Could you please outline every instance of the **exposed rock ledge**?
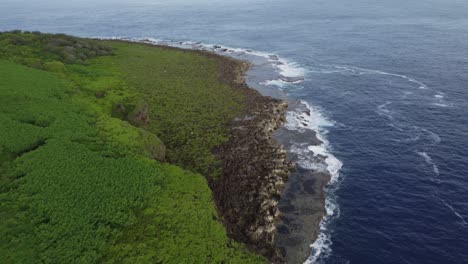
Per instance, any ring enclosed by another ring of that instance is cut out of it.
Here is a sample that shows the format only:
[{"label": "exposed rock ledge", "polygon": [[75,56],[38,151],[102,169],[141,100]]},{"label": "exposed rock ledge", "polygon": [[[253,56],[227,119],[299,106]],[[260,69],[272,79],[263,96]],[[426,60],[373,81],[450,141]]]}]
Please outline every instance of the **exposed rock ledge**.
[{"label": "exposed rock ledge", "polygon": [[218,149],[217,153],[222,161],[222,176],[217,180],[211,183],[218,210],[223,220],[230,237],[245,244],[251,249],[265,256],[275,263],[283,263],[284,259],[275,245],[276,228],[280,215],[278,204],[285,182],[294,167],[286,156],[286,150],[273,137],[274,131],[279,128],[285,120],[286,102],[263,96],[258,92],[248,87],[244,82],[243,75],[249,66],[245,63],[227,58],[219,57],[222,80],[228,83],[233,87],[241,90],[246,96],[247,109],[245,117],[232,121],[230,141]]}]

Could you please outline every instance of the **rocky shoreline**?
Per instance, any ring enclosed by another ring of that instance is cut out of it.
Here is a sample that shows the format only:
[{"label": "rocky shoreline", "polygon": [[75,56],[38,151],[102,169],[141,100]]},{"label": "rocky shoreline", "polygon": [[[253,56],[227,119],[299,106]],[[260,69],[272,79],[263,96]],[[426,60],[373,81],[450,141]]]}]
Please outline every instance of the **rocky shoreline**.
[{"label": "rocky shoreline", "polygon": [[[213,151],[221,161],[221,176],[217,179],[208,179],[220,218],[225,226],[229,237],[244,244],[251,250],[268,258],[271,263],[287,263],[286,247],[277,245],[278,226],[282,223],[280,208],[280,199],[289,177],[295,171],[296,167],[287,156],[287,149],[276,140],[275,134],[281,127],[284,122],[288,105],[285,101],[262,95],[259,91],[251,88],[247,85],[244,77],[250,66],[248,62],[239,60],[203,50],[189,50],[181,48],[155,44],[143,41],[140,44],[197,53],[201,55],[213,58],[218,62],[219,79],[231,87],[240,91],[244,96],[244,102],[245,108],[244,115],[230,122],[230,140]],[[113,40],[125,42],[136,42],[125,40]]]},{"label": "rocky shoreline", "polygon": [[[323,188],[330,178],[319,178],[314,186],[316,195],[322,198],[310,200],[316,206],[313,219],[307,216],[304,220],[312,223],[308,229],[310,233],[301,239],[300,243],[291,243],[291,235],[297,235],[297,231],[286,235],[281,229],[290,219],[287,212],[281,208],[284,194],[288,196],[294,191],[287,191],[289,177],[296,175],[296,164],[288,156],[287,146],[281,145],[278,139],[278,133],[283,130],[282,126],[286,121],[287,102],[282,100],[263,95],[258,91],[248,86],[244,78],[251,65],[246,62],[204,50],[188,50],[217,60],[220,80],[234,89],[241,91],[245,97],[244,103],[246,108],[243,116],[237,118],[230,123],[230,140],[215,150],[222,164],[222,173],[220,178],[216,180],[208,179],[212,190],[217,209],[229,236],[233,239],[243,243],[251,250],[268,258],[271,263],[301,263],[307,259],[310,254],[310,245],[317,238],[320,222],[324,214],[324,194]],[[182,49],[177,47],[158,45],[160,47],[172,49]]]},{"label": "rocky shoreline", "polygon": [[283,255],[275,245],[276,230],[280,215],[278,205],[285,183],[294,167],[287,157],[285,148],[278,143],[273,136],[275,131],[285,122],[286,102],[268,97],[263,96],[258,92],[248,87],[244,81],[243,75],[248,68],[247,63],[227,58],[220,57],[221,78],[233,88],[241,90],[245,94],[247,110],[244,117],[235,119],[231,125],[230,140],[216,151],[222,162],[222,176],[211,184],[217,207],[229,234],[233,239],[243,242],[251,249],[266,257],[276,264],[285,262]]},{"label": "rocky shoreline", "polygon": [[220,78],[234,88],[242,91],[246,97],[247,112],[244,117],[234,120],[231,125],[231,139],[217,151],[223,166],[222,176],[219,180],[210,182],[219,213],[231,238],[244,243],[252,250],[267,257],[273,263],[302,263],[308,259],[311,253],[310,245],[318,238],[321,221],[326,214],[325,205],[325,187],[330,181],[330,174],[311,170],[303,170],[294,163],[300,159],[290,152],[292,140],[299,142],[306,134],[310,145],[323,145],[314,130],[291,131],[282,126],[285,122],[286,111],[298,111],[310,116],[310,110],[304,107],[301,102],[291,101],[289,106],[285,101],[266,96],[248,86],[243,76],[249,68],[249,63],[202,51],[207,55],[216,57],[219,62]]}]

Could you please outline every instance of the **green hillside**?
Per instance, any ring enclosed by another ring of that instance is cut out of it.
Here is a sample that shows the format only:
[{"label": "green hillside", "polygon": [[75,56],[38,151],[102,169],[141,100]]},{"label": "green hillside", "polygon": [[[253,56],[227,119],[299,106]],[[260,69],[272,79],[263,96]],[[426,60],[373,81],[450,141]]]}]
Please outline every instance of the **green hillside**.
[{"label": "green hillside", "polygon": [[67,36],[17,32],[0,32],[0,263],[262,263],[266,260],[249,252],[241,245],[229,239],[217,215],[206,178],[218,176],[219,164],[212,152],[213,148],[228,140],[227,123],[241,113],[243,108],[241,95],[218,80],[218,66],[215,59],[190,52],[117,42],[80,39]]}]

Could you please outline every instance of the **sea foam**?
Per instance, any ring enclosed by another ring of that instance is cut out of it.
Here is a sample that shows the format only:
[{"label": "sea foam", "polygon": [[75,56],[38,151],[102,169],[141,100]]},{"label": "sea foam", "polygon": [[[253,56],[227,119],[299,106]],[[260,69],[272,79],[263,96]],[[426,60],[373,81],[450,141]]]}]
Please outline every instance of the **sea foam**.
[{"label": "sea foam", "polygon": [[461,222],[461,224],[466,225],[468,224],[466,220],[453,206],[448,203],[443,199],[437,195],[433,195],[437,198],[457,217],[458,217]]},{"label": "sea foam", "polygon": [[421,89],[427,89],[428,87],[426,84],[420,81],[402,74],[391,73],[383,71],[370,69],[363,68],[352,66],[333,66],[337,69],[338,69],[350,72],[350,73],[362,75],[363,74],[374,74],[385,75],[394,77],[401,78],[411,83],[415,84]]},{"label": "sea foam", "polygon": [[445,94],[441,92],[437,92],[434,96],[435,103],[434,101],[433,105],[440,107],[451,107],[454,106],[450,103],[447,103],[445,98]]},{"label": "sea foam", "polygon": [[315,145],[304,143],[293,144],[290,151],[298,156],[298,164],[301,168],[328,173],[330,176],[330,181],[327,188],[327,194],[325,204],[326,214],[320,224],[318,237],[310,246],[311,250],[311,254],[305,263],[309,264],[316,263],[318,259],[328,256],[331,252],[331,237],[328,231],[328,226],[332,219],[339,216],[339,209],[334,192],[336,190],[338,181],[340,176],[340,170],[342,166],[342,162],[331,153],[331,146],[326,136],[329,128],[336,124],[324,116],[321,110],[317,107],[312,106],[307,102],[302,100],[298,103],[304,106],[306,110],[300,107],[287,112],[285,128],[289,130],[303,131],[306,130],[312,130],[316,132],[316,136],[321,142],[321,144]]},{"label": "sea foam", "polygon": [[417,152],[417,154],[424,158],[425,162],[432,167],[434,173],[438,176],[439,176],[440,172],[438,167],[431,157],[425,152]]}]

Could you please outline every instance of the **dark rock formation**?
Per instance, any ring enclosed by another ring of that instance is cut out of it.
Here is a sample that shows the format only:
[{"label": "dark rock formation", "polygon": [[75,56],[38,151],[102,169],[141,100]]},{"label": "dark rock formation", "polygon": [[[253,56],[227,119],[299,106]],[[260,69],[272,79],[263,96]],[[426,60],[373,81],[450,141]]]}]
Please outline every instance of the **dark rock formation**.
[{"label": "dark rock formation", "polygon": [[[222,176],[211,183],[217,207],[230,237],[245,244],[251,249],[265,256],[275,263],[284,263],[282,255],[275,246],[276,227],[280,216],[278,205],[284,184],[293,168],[286,156],[286,151],[273,137],[273,133],[285,120],[286,102],[263,96],[256,91],[248,88],[244,81],[242,73],[248,68],[247,64],[223,58],[222,76],[232,86],[242,91],[246,95],[247,111],[245,117],[233,120],[230,141],[217,150],[218,155],[222,161]],[[237,73],[237,76],[225,76],[230,73]],[[240,69],[230,68],[240,66]]]}]

